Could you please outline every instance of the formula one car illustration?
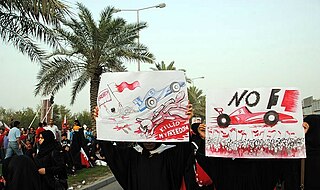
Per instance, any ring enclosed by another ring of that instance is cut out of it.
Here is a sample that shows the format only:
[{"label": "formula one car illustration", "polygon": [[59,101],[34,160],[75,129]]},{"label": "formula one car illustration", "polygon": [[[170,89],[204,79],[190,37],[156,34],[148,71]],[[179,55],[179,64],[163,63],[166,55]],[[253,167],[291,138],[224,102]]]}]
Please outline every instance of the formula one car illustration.
[{"label": "formula one car illustration", "polygon": [[134,99],[133,102],[136,106],[137,105],[140,112],[144,111],[146,108],[151,109],[155,108],[160,100],[171,94],[175,92],[179,92],[182,86],[183,87],[185,84],[185,82],[172,82],[171,84],[158,91],[157,91],[153,88],[150,89],[146,94],[142,100],[140,96]]},{"label": "formula one car illustration", "polygon": [[297,121],[296,119],[289,115],[281,113],[277,113],[276,111],[259,112],[253,113],[245,106],[239,108],[234,111],[229,115],[223,113],[223,108],[214,108],[219,114],[217,118],[216,117],[218,126],[224,128],[229,126],[229,125],[250,124],[262,124],[264,123],[269,126],[273,126],[277,124],[278,122],[285,123],[296,123]]}]

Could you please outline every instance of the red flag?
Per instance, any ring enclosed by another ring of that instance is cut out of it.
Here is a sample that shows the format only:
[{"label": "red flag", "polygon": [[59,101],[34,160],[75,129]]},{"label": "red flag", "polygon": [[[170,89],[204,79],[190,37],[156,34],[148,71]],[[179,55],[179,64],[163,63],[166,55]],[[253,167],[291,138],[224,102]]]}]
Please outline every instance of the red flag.
[{"label": "red flag", "polygon": [[134,82],[130,84],[131,83],[124,82],[120,83],[122,84],[116,85],[116,87],[118,91],[118,92],[122,92],[125,88],[128,88],[130,90],[134,90],[135,88],[140,86],[139,82],[138,81],[134,81]]},{"label": "red flag", "polygon": [[210,177],[198,163],[196,160],[196,165],[195,169],[196,179],[197,183],[201,186],[206,185],[204,186],[208,185],[211,185],[213,182],[211,178]]},{"label": "red flag", "polygon": [[87,167],[88,169],[91,165],[87,156],[83,149],[84,148],[81,148],[80,153],[81,160],[81,164]]}]

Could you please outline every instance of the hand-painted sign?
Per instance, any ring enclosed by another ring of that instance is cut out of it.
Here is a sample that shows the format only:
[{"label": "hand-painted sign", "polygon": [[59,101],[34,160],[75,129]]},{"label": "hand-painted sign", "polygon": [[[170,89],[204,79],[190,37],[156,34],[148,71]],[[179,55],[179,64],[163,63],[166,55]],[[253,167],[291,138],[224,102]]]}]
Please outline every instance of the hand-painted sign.
[{"label": "hand-painted sign", "polygon": [[259,88],[257,89],[228,89],[212,90],[207,95],[207,105],[206,152],[207,156],[221,157],[264,158],[300,158],[305,157],[305,145],[304,134],[302,124],[302,108],[298,89],[292,88]]},{"label": "hand-painted sign", "polygon": [[147,141],[151,142],[158,141],[188,141],[189,137],[189,129],[188,116],[186,115],[188,102],[186,82],[184,73],[179,71],[155,71],[151,72],[134,72],[106,73],[102,75],[99,90],[97,101],[99,109],[99,116],[97,119],[97,137],[102,140],[125,141]]}]

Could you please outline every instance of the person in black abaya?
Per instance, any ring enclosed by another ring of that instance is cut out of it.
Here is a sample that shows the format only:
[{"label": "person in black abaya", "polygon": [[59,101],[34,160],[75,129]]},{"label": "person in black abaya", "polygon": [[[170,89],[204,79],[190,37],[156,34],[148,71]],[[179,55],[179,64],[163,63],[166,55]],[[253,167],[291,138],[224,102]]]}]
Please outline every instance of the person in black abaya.
[{"label": "person in black abaya", "polygon": [[305,190],[319,190],[320,188],[319,178],[320,176],[320,115],[309,115],[304,118],[304,126],[306,134],[305,133],[306,150],[306,154],[307,156],[305,160]]},{"label": "person in black abaya", "polygon": [[305,173],[303,174],[301,172],[301,159],[294,159],[283,162],[281,168],[283,168],[282,181],[282,185],[281,189],[286,190],[298,190],[302,189],[301,186],[301,175],[305,175],[304,176],[304,190],[319,190],[320,188],[319,178],[320,174],[320,115],[309,115],[304,118],[303,124],[305,135],[306,157],[304,167]]},{"label": "person in black abaya", "polygon": [[74,123],[72,139],[70,148],[70,152],[74,161],[74,164],[77,170],[83,169],[82,168],[80,153],[81,148],[83,148],[85,144],[85,141],[83,129],[81,126],[80,122],[77,120],[75,120]]},{"label": "person in black abaya", "polygon": [[190,154],[190,143],[179,143],[168,145],[160,143],[139,143],[133,147],[119,147],[107,141],[100,141],[102,150],[106,156],[106,160],[111,170],[121,186],[126,190],[164,190],[162,189],[171,190],[179,190],[181,185],[182,180],[187,159]]},{"label": "person in black abaya", "polygon": [[211,158],[211,162],[215,162],[215,173],[213,177],[215,184],[216,190],[274,190],[275,187],[278,180],[279,172],[278,163],[276,159],[252,159],[238,158],[234,159],[230,158]]},{"label": "person in black abaya", "polygon": [[38,173],[37,167],[36,166],[31,158],[25,155],[17,156],[16,154],[15,156],[5,159],[3,163],[2,170],[3,176],[6,182],[5,186],[5,190],[41,190],[40,181],[40,176]]},{"label": "person in black abaya", "polygon": [[39,147],[39,151],[35,158],[35,162],[38,168],[39,173],[41,178],[41,189],[54,190],[56,186],[55,182],[55,178],[63,180],[64,189],[67,189],[67,175],[65,165],[63,158],[63,154],[62,149],[60,143],[55,140],[54,134],[51,131],[47,130],[40,133]]},{"label": "person in black abaya", "polygon": [[[101,148],[106,158],[107,163],[122,188],[126,190],[179,190],[182,184],[186,164],[191,152],[190,143],[186,142],[168,144],[151,142],[143,142],[137,143],[137,145],[133,147],[126,146],[122,146],[121,143],[114,144],[109,141],[100,141]],[[98,113],[98,108],[95,108],[94,117],[97,117]],[[192,109],[190,105],[189,108],[188,115],[192,115]]]},{"label": "person in black abaya", "polygon": [[205,124],[197,123],[193,123],[191,126],[192,131],[191,140],[192,155],[189,160],[186,169],[185,179],[186,185],[186,190],[214,190],[214,184],[210,176],[209,177],[210,171],[216,167],[213,165],[209,165],[210,161],[211,158],[205,156],[205,129],[206,125]]}]

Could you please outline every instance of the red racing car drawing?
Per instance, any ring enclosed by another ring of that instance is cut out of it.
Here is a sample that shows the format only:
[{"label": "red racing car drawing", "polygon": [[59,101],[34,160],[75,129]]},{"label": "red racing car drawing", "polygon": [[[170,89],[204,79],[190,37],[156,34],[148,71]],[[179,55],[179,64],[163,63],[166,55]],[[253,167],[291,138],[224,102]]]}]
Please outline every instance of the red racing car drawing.
[{"label": "red racing car drawing", "polygon": [[245,106],[244,106],[237,109],[230,114],[230,115],[223,113],[223,108],[214,108],[219,114],[217,118],[217,122],[218,126],[224,128],[229,126],[230,125],[251,124],[263,124],[263,123],[267,125],[272,126],[276,125],[278,122],[285,123],[296,123],[297,121],[296,119],[289,115],[281,113],[277,113],[276,111],[259,112],[253,113]]}]

